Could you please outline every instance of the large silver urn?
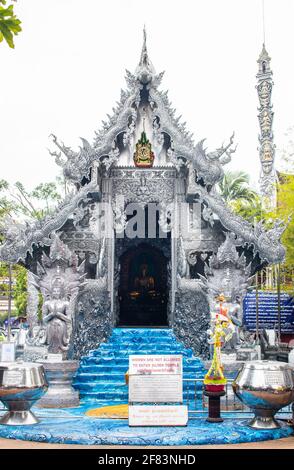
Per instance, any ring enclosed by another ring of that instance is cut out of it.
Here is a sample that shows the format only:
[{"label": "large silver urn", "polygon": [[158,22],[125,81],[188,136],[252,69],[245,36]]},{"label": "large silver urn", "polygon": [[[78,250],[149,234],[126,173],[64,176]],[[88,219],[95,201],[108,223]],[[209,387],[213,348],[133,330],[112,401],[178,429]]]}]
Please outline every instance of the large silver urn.
[{"label": "large silver urn", "polygon": [[251,427],[261,429],[271,429],[280,427],[279,423],[273,416],[282,408],[290,404],[294,399],[294,369],[288,364],[283,362],[271,361],[262,361],[260,360],[244,363],[233,383],[233,389],[238,398],[253,411],[255,415],[253,419],[248,423]]},{"label": "large silver urn", "polygon": [[72,385],[73,377],[79,366],[79,362],[74,360],[64,360],[56,361],[52,360],[52,354],[51,359],[43,360],[42,364],[45,370],[49,385],[48,391],[45,396],[41,398],[37,405],[38,407],[51,408],[79,407],[79,392],[73,389]]},{"label": "large silver urn", "polygon": [[48,387],[43,365],[20,361],[15,362],[0,362],[0,399],[5,406],[9,411],[2,416],[0,420],[0,424],[17,425],[25,425],[34,424],[39,421],[30,410],[33,404],[42,397]]}]

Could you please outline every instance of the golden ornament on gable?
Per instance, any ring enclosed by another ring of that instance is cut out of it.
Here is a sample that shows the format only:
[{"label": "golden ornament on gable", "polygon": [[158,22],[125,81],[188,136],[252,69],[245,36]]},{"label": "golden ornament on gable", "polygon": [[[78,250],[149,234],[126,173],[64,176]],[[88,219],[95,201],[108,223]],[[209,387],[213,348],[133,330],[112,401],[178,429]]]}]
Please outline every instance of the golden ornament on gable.
[{"label": "golden ornament on gable", "polygon": [[141,134],[141,138],[139,140],[136,144],[136,150],[134,154],[134,162],[137,167],[147,168],[153,166],[154,158],[154,154],[151,147],[151,144],[147,138],[145,131],[144,130]]}]

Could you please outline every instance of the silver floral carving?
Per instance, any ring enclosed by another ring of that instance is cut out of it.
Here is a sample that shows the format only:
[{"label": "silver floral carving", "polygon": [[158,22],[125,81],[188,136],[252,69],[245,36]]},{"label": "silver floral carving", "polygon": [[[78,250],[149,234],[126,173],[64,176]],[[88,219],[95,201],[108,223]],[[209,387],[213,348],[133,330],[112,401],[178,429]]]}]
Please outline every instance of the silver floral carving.
[{"label": "silver floral carving", "polygon": [[209,306],[207,298],[203,291],[200,287],[198,282],[194,280],[182,280],[181,287],[176,296],[176,303],[174,317],[175,319],[173,327],[176,336],[185,346],[192,349],[195,355],[208,359],[209,351],[207,340],[207,331],[210,325],[210,317]]},{"label": "silver floral carving", "polygon": [[36,287],[34,274],[30,271],[28,271],[27,274],[27,294],[28,292],[27,301],[27,308],[26,312],[27,314],[27,320],[29,327],[30,331],[34,327],[38,325],[38,315],[39,295],[39,291],[37,287]]},{"label": "silver floral carving", "polygon": [[111,332],[113,326],[112,322],[110,300],[109,292],[107,290],[106,277],[94,280],[87,280],[78,298],[78,310],[79,314],[76,323],[72,344],[72,356],[79,359],[87,354],[91,350],[97,349],[101,343],[107,339]]}]

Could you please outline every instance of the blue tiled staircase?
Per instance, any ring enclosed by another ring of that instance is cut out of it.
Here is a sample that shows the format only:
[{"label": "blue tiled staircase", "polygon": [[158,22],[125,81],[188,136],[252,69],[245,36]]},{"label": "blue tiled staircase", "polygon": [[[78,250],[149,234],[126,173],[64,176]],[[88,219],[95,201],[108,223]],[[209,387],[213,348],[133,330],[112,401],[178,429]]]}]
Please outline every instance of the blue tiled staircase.
[{"label": "blue tiled staircase", "polygon": [[[183,355],[183,379],[196,378],[203,378],[205,371],[202,361],[194,356],[191,349],[185,348],[176,338],[171,329],[131,328],[115,328],[107,342],[100,345],[98,349],[90,352],[88,356],[82,358],[79,369],[74,380],[74,387],[80,392],[80,396],[83,401],[96,401],[100,404],[119,404],[128,402],[128,388],[125,382],[125,374],[128,369],[129,355],[136,354],[179,354]],[[191,398],[194,393],[195,382],[189,384],[188,388],[184,386],[184,398],[187,398],[187,392]]]}]

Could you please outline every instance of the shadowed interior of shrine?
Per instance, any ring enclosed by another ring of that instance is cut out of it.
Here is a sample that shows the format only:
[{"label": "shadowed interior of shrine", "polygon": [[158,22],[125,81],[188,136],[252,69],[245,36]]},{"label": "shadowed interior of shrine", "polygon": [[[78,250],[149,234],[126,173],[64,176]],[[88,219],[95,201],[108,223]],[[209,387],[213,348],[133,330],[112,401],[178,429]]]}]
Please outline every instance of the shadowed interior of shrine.
[{"label": "shadowed interior of shrine", "polygon": [[146,243],[143,243],[138,246],[129,249],[121,258],[120,284],[119,291],[119,326],[167,326],[168,277],[167,272],[167,260],[160,250]]}]

